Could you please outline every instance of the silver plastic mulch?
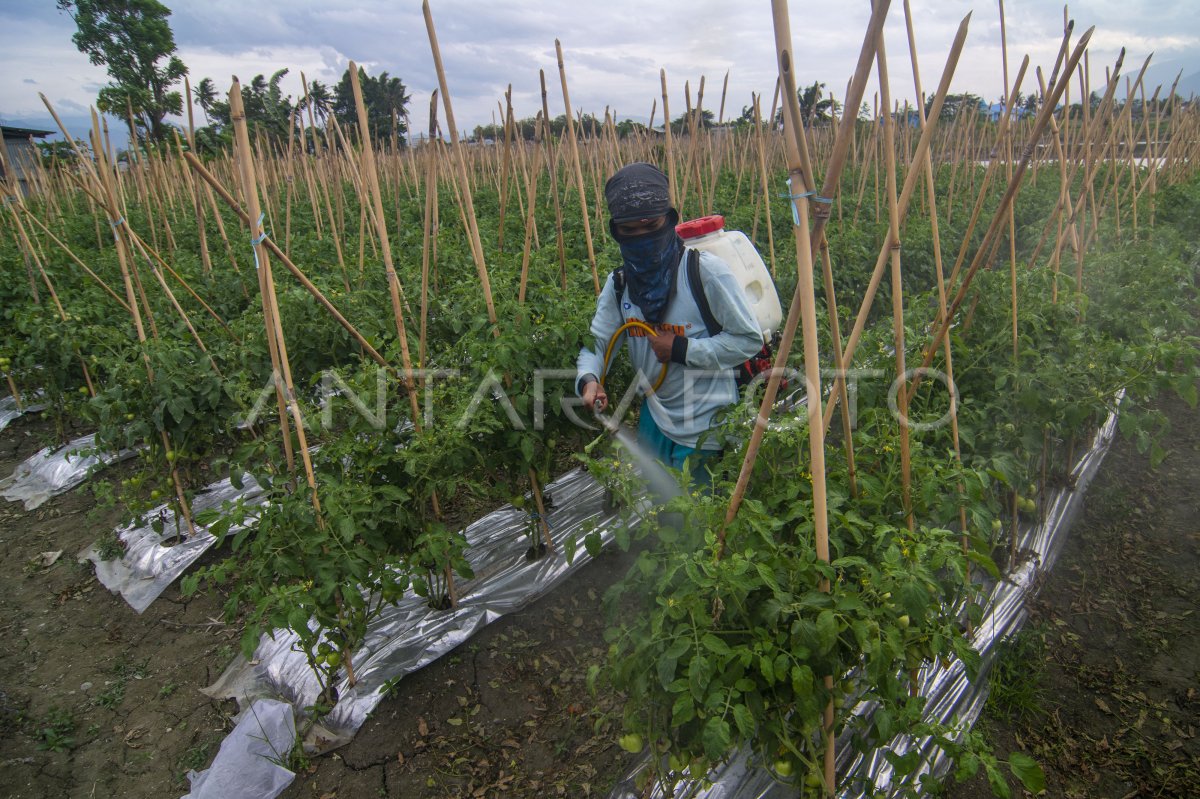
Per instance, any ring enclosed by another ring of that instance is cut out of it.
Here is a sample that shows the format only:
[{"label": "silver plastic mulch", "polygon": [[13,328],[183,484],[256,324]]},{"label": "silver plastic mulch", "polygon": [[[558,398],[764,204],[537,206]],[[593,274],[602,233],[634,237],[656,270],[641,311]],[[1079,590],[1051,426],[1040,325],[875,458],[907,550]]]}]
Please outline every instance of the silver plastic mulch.
[{"label": "silver plastic mulch", "polygon": [[15,397],[11,396],[0,398],[0,431],[4,430],[10,423],[24,414],[38,411],[46,407],[42,404],[36,403],[32,404],[28,404],[29,398],[19,408]]},{"label": "silver plastic mulch", "polygon": [[[340,701],[305,740],[310,751],[323,752],[348,743],[396,679],[413,672],[455,648],[502,615],[522,609],[560,583],[591,559],[581,546],[569,564],[563,552],[567,539],[581,540],[593,527],[608,544],[616,527],[616,517],[602,510],[603,487],[585,472],[577,468],[547,486],[555,505],[546,512],[555,551],[532,561],[525,557],[531,543],[524,534],[530,519],[526,511],[506,506],[472,523],[465,531],[468,542],[467,556],[476,577],[458,583],[459,604],[451,610],[434,610],[412,591],[370,624],[364,644],[353,654],[357,683],[351,689],[344,678],[335,686]],[[264,636],[249,661],[240,655],[205,693],[215,698],[235,698],[243,708],[259,696],[288,700],[299,714],[319,697],[319,685],[303,654],[293,649],[295,634],[276,630],[274,637]]]},{"label": "silver plastic mulch", "polygon": [[[1112,443],[1116,427],[1116,415],[1111,413],[1071,472],[1074,488],[1050,491],[1040,523],[1021,526],[1017,549],[1023,557],[997,582],[984,584],[984,617],[974,631],[972,644],[983,660],[977,681],[969,682],[962,663],[954,658],[945,668],[936,663],[921,670],[918,680],[919,694],[926,698],[926,719],[967,729],[978,719],[988,694],[987,674],[997,655],[997,643],[1017,632],[1026,619],[1025,600],[1032,595],[1037,577],[1051,569],[1083,504],[1084,494]],[[923,773],[940,778],[948,773],[951,763],[931,740],[900,736],[866,755],[855,753],[847,740],[838,741],[838,770],[841,799],[894,796],[908,786],[915,786]],[[742,749],[702,779],[684,779],[677,783],[671,799],[790,799],[796,795],[796,786],[777,782],[751,752]],[[637,777],[651,765],[647,757],[610,792],[609,799],[636,799],[645,795],[636,785]],[[888,751],[899,757],[913,750],[920,752],[920,764],[912,774],[899,777],[883,754]],[[873,707],[860,705],[851,712],[870,715]],[[649,796],[665,799],[668,795],[656,787]]]},{"label": "silver plastic mulch", "polygon": [[95,433],[75,439],[60,448],[45,447],[17,466],[9,477],[0,480],[0,497],[9,501],[24,503],[25,511],[36,509],[52,497],[65,492],[84,482],[91,474],[107,465],[127,459],[135,454],[134,450],[122,450],[116,453],[95,451]]},{"label": "silver plastic mulch", "polygon": [[[111,591],[120,594],[136,612],[141,613],[181,574],[218,540],[205,526],[195,524],[196,535],[189,535],[186,527],[170,505],[162,505],[147,513],[142,524],[133,523],[116,529],[115,534],[124,551],[120,558],[105,559],[98,544],[93,544],[80,553],[80,559],[91,560],[95,565],[97,579]],[[263,491],[255,480],[247,474],[242,489],[235,488],[228,477],[207,487],[195,497],[191,505],[193,516],[206,510],[220,508],[227,502],[241,501],[246,506],[260,505],[263,500]],[[234,533],[255,523],[252,516],[242,524],[231,527],[228,533]]]}]

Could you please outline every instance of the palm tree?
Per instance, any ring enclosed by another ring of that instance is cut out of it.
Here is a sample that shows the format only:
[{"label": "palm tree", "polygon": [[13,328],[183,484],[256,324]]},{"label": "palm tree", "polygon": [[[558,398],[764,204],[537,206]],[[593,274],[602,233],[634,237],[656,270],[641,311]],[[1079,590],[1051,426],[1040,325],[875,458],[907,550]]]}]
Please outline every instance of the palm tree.
[{"label": "palm tree", "polygon": [[211,124],[209,117],[209,113],[213,105],[217,98],[217,93],[213,81],[209,78],[203,78],[193,90],[196,103],[200,106],[205,116],[206,124]]},{"label": "palm tree", "polygon": [[309,84],[306,103],[311,104],[316,122],[323,125],[332,108],[333,98],[327,85],[315,80]]},{"label": "palm tree", "polygon": [[798,92],[798,100],[801,113],[806,125],[811,126],[814,121],[823,121],[828,119],[832,101],[823,98],[825,83],[815,82],[812,85]]}]

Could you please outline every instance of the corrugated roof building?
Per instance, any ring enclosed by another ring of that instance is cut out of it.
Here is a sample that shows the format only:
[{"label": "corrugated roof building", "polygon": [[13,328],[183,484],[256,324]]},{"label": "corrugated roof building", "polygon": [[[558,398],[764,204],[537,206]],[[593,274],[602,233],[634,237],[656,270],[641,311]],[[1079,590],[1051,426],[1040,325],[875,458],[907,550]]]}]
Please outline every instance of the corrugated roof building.
[{"label": "corrugated roof building", "polygon": [[0,178],[8,181],[21,190],[22,194],[28,194],[28,176],[34,168],[39,155],[33,139],[46,137],[55,133],[51,131],[5,126],[0,126],[3,143],[0,147]]}]

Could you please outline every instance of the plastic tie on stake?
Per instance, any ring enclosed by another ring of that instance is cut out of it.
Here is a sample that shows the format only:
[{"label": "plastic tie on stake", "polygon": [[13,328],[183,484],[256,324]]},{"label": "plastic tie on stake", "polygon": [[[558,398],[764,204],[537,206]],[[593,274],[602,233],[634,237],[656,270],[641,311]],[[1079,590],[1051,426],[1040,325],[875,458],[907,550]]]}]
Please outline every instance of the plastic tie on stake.
[{"label": "plastic tie on stake", "polygon": [[[251,242],[253,249],[256,271],[260,269],[260,265],[257,247],[262,244],[269,236],[269,232],[264,229],[261,233],[251,238]],[[260,214],[255,224],[255,228],[260,228],[265,218],[265,212]]]},{"label": "plastic tie on stake", "polygon": [[126,221],[124,215],[118,219],[110,222],[111,227],[118,228],[122,226]]},{"label": "plastic tie on stake", "polygon": [[[794,225],[799,227],[800,223],[798,210],[794,201],[805,198],[814,196],[816,192],[810,191],[799,193],[793,193],[789,191],[781,194],[780,196],[793,201],[791,207]],[[790,190],[793,181],[789,178],[786,182]]]}]

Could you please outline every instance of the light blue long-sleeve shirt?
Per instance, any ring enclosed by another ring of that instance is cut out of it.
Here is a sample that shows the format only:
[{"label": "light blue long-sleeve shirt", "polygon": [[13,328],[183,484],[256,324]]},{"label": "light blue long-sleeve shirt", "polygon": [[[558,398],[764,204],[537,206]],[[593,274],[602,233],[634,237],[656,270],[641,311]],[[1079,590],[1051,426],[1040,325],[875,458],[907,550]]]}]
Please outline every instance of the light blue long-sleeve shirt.
[{"label": "light blue long-sleeve shirt", "polygon": [[[738,394],[733,368],[759,352],[764,338],[744,291],[727,264],[716,255],[701,251],[699,273],[712,315],[723,329],[718,335],[710,336],[688,282],[686,250],[676,273],[676,288],[660,323],[651,326],[687,338],[682,364],[672,358],[662,387],[647,396],[645,406],[664,435],[682,446],[697,447],[700,435],[710,428],[715,411],[737,400]],[[618,301],[610,274],[602,290],[590,328],[595,344],[582,349],[577,360],[577,386],[581,386],[584,376],[600,376],[604,369],[604,352],[613,333],[626,321],[645,319],[641,309],[631,301],[627,287]],[[640,395],[657,380],[662,368],[644,332],[636,329],[623,336],[611,355],[614,359],[627,338],[634,372],[645,377],[640,382],[634,377]],[[702,443],[704,449],[719,449],[721,442],[709,440]],[[610,394],[610,403],[616,405],[621,399]]]}]

